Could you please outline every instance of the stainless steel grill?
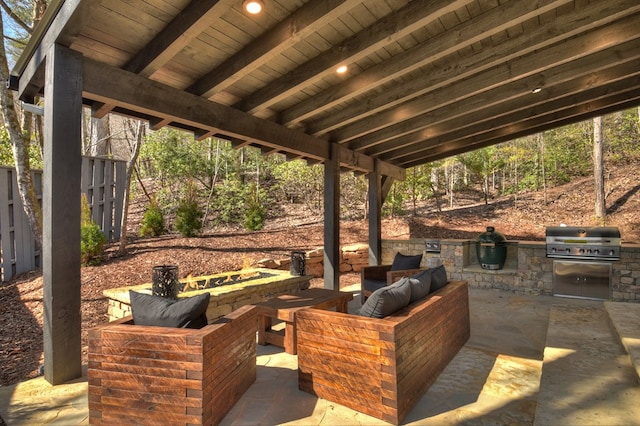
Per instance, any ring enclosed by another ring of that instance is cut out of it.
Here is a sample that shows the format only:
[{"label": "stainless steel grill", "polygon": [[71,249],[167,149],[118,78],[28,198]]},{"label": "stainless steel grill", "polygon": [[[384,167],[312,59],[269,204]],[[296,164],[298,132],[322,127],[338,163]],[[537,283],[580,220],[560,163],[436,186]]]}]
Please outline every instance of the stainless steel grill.
[{"label": "stainless steel grill", "polygon": [[556,227],[547,227],[546,232],[546,255],[551,258],[597,260],[619,260],[620,256],[620,247],[621,241],[620,232],[617,227],[588,227],[558,226]]}]

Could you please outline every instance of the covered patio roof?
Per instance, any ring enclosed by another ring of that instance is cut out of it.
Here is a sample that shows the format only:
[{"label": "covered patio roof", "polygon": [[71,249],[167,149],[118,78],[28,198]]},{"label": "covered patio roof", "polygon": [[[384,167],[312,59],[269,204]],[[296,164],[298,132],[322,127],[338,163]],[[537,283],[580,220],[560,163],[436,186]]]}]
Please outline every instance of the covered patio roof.
[{"label": "covered patio roof", "polygon": [[[232,141],[235,146],[254,146],[269,154],[277,152],[314,163],[329,159],[331,143],[339,147],[341,167],[366,172],[372,171],[374,161],[379,159],[382,174],[401,179],[405,168],[640,104],[640,4],[634,0],[519,0],[265,0],[264,12],[254,16],[244,12],[242,0],[70,0],[53,2],[14,70],[12,84],[26,102],[44,90],[43,60],[52,44],[58,44],[82,55],[83,79],[82,98],[98,118],[112,111],[148,120],[154,130],[169,125],[192,131],[198,139],[215,136]],[[345,74],[335,72],[340,64],[348,67]]]},{"label": "covered patio roof", "polygon": [[[90,107],[95,118],[113,112],[147,120],[153,129],[171,126],[191,131],[199,139],[213,136],[230,140],[236,147],[253,146],[266,154],[277,153],[325,165],[325,287],[339,288],[339,171],[350,170],[368,175],[370,212],[369,225],[370,264],[380,261],[380,210],[391,181],[404,178],[406,168],[640,104],[640,3],[636,0],[265,0],[263,13],[249,16],[240,0],[53,0],[12,73],[9,84],[27,104],[43,95],[45,108],[43,262],[45,318],[45,379],[55,384],[80,376],[80,161],[82,104]],[[336,73],[340,65],[346,66],[346,73]]]}]

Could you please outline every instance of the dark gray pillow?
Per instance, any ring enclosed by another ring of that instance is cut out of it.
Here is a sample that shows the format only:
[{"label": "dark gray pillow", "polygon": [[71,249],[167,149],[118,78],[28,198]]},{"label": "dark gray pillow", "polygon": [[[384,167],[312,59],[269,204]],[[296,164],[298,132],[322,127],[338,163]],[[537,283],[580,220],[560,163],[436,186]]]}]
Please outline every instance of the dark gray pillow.
[{"label": "dark gray pillow", "polygon": [[191,328],[201,328],[207,324],[206,311],[209,303],[210,293],[205,293],[191,297],[177,299],[177,300],[135,292],[130,290],[129,293],[134,324],[139,325],[146,325],[168,327]]},{"label": "dark gray pillow", "polygon": [[439,267],[429,269],[431,272],[431,286],[430,293],[434,292],[443,287],[447,284],[448,280],[446,272],[444,265],[437,266]]},{"label": "dark gray pillow", "polygon": [[411,277],[411,292],[410,303],[412,303],[427,296],[430,291],[432,278],[431,269],[426,269]]},{"label": "dark gray pillow", "polygon": [[398,252],[395,256],[391,266],[391,270],[395,271],[399,270],[416,269],[420,268],[420,266],[422,259],[422,254],[412,256],[404,255]]},{"label": "dark gray pillow", "polygon": [[383,318],[408,305],[411,295],[411,283],[409,278],[403,277],[397,282],[379,289],[372,293],[361,308],[359,312],[359,315],[376,318]]}]

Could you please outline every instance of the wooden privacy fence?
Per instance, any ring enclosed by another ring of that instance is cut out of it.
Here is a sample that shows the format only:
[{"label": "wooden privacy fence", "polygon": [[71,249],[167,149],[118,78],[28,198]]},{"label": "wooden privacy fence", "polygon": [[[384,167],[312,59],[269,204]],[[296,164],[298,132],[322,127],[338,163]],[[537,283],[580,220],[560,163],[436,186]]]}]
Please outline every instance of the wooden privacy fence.
[{"label": "wooden privacy fence", "polygon": [[[12,168],[0,166],[0,270],[2,282],[10,280],[14,275],[41,267],[41,251],[34,238],[21,202],[17,186],[16,171]],[[81,193],[86,194],[92,213],[92,218],[99,226],[109,241],[120,239],[125,183],[126,185],[126,163],[123,161],[91,157],[82,157]],[[38,199],[42,200],[42,171],[32,171],[32,177]]]}]

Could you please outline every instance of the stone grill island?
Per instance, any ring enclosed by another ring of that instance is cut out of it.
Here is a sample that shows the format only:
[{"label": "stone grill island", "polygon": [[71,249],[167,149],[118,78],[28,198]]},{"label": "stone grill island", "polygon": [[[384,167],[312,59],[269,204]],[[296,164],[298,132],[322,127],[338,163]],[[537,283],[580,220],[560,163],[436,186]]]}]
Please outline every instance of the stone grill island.
[{"label": "stone grill island", "polygon": [[[226,272],[206,276],[188,277],[180,280],[178,298],[189,297],[208,292],[211,296],[207,312],[207,318],[210,323],[244,305],[254,304],[282,294],[294,294],[309,287],[311,275],[300,276],[292,275],[287,271],[263,268],[250,268],[238,271]],[[108,309],[109,321],[122,318],[131,314],[129,290],[152,295],[152,282],[143,284],[109,289],[103,292],[108,299]]]}]

